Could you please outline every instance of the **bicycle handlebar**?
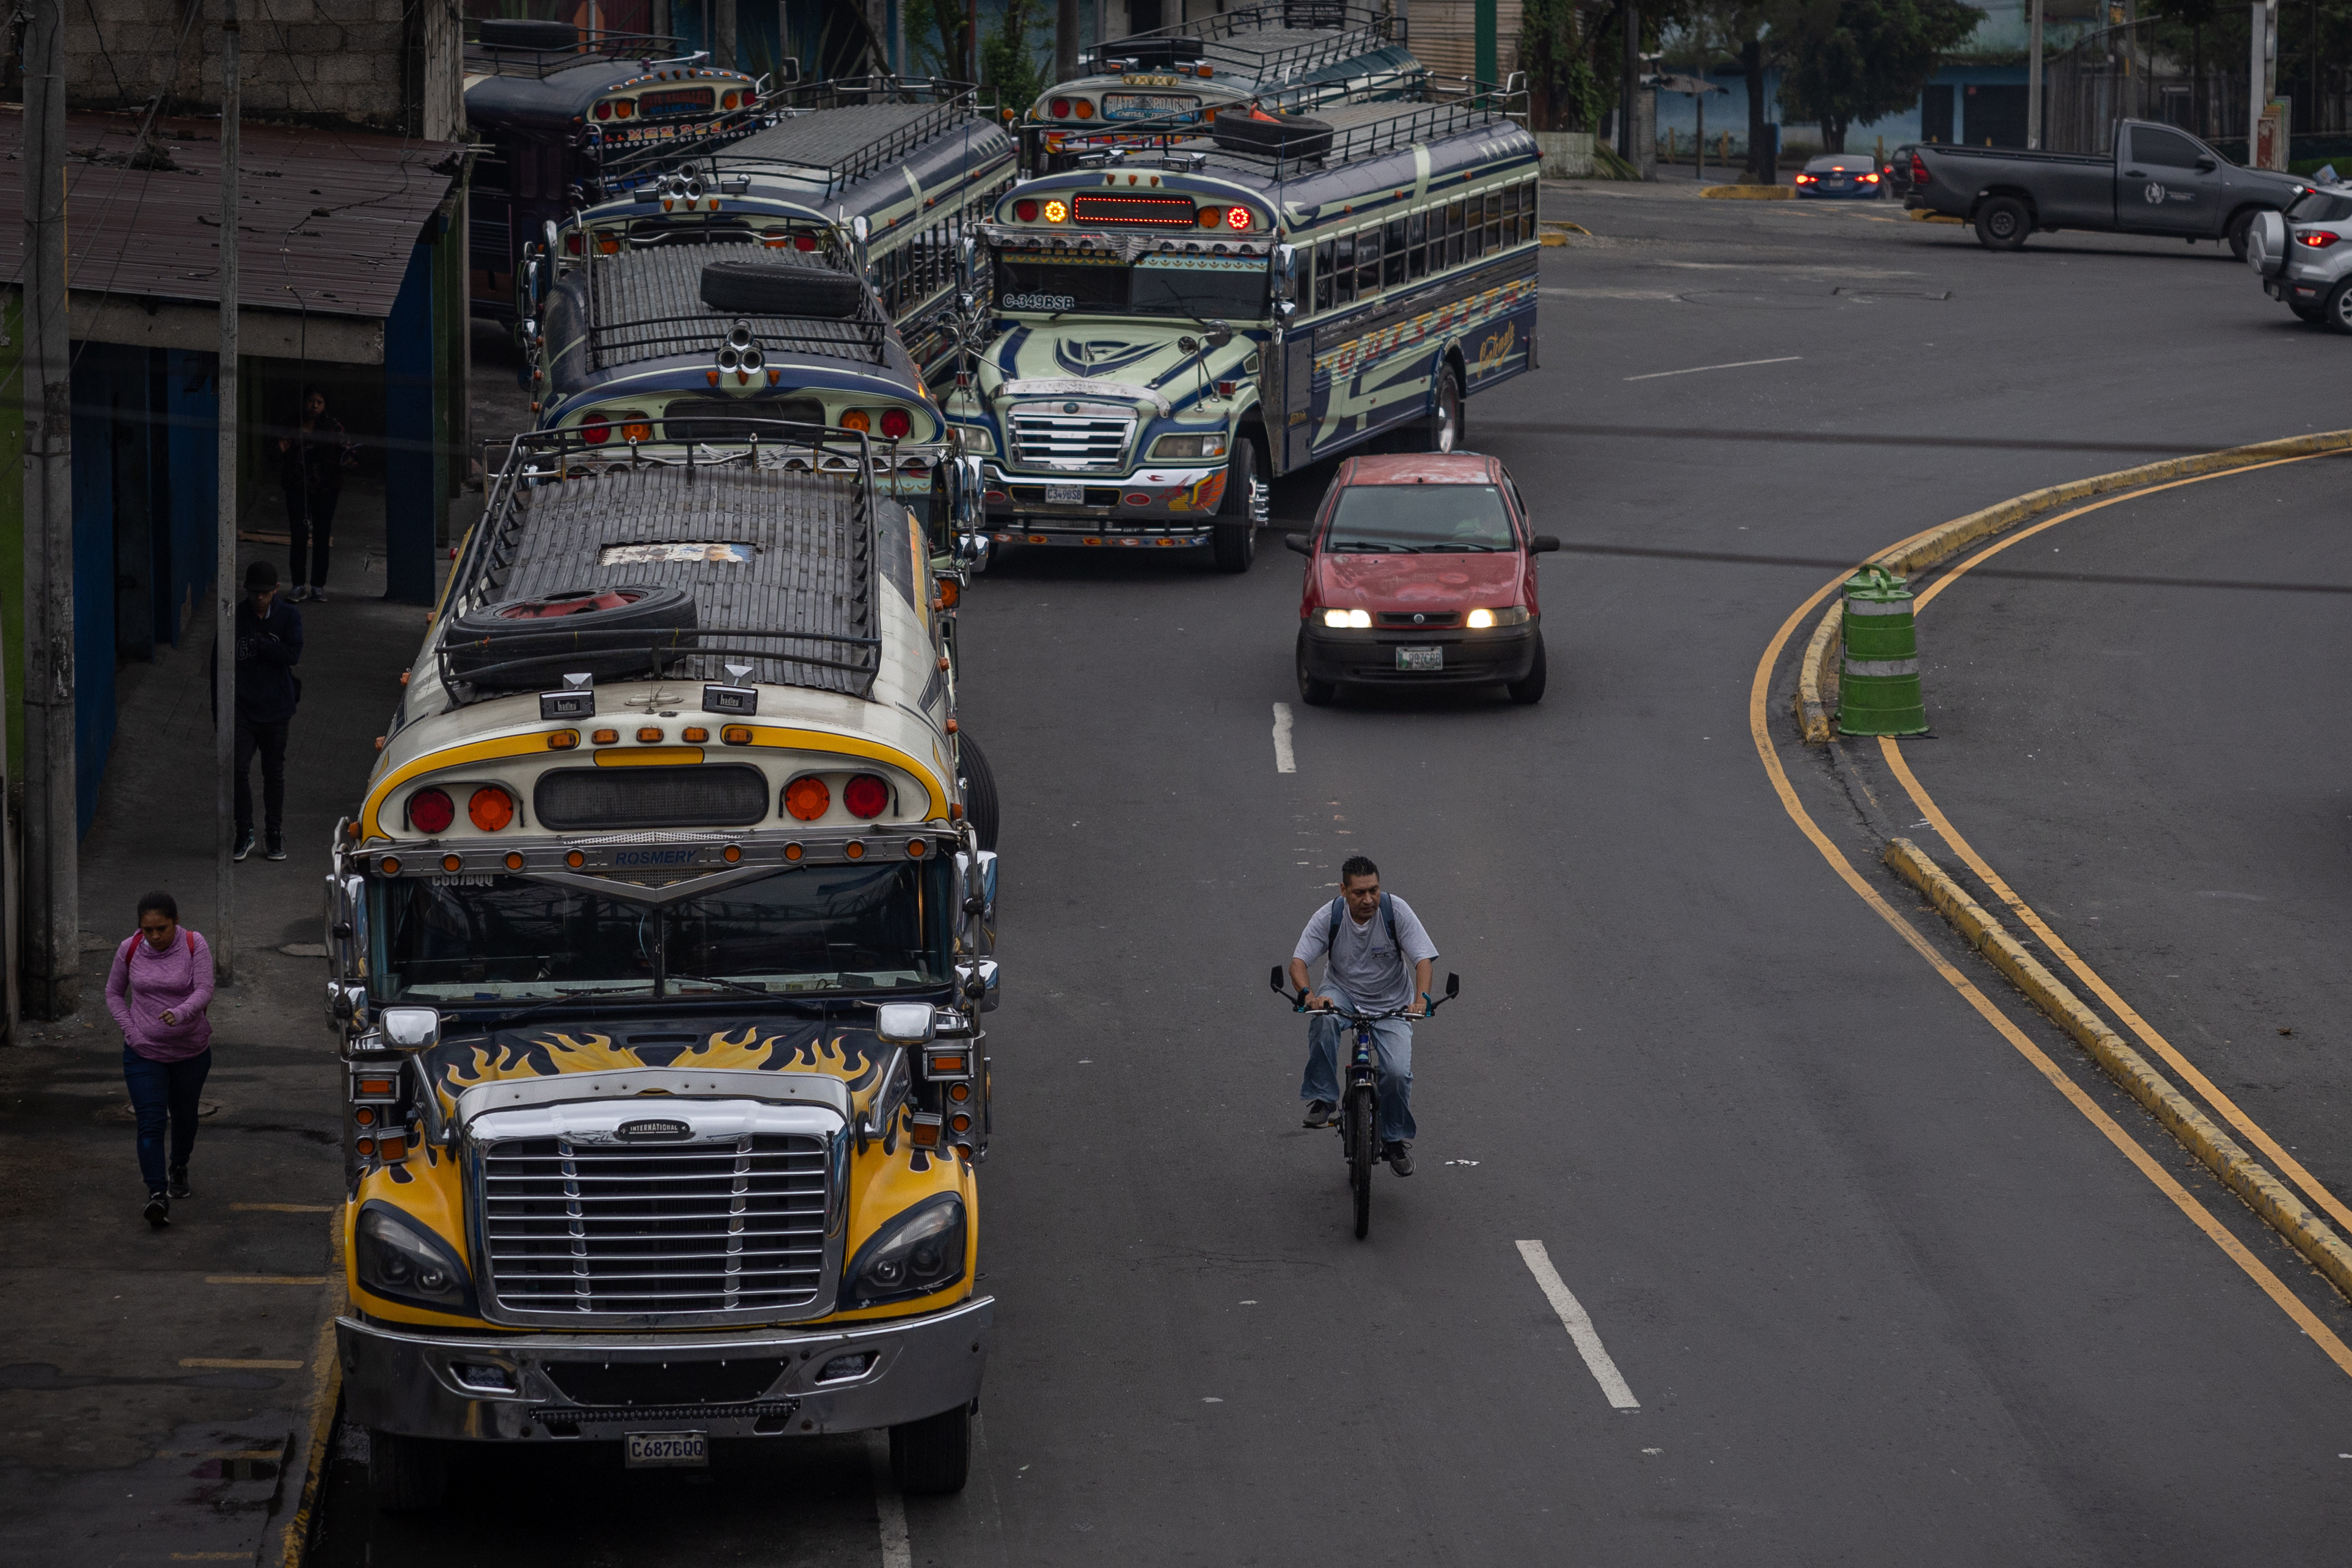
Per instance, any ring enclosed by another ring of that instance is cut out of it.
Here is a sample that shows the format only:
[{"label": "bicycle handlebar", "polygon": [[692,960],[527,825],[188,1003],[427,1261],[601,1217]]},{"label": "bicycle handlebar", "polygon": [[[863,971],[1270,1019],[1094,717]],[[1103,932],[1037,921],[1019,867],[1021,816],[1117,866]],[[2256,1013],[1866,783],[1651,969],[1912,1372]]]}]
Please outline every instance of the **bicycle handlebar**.
[{"label": "bicycle handlebar", "polygon": [[1306,1004],[1307,992],[1302,988],[1295,993],[1284,984],[1285,973],[1283,966],[1276,964],[1270,973],[1270,984],[1275,993],[1291,1001],[1295,1013],[1328,1012],[1349,1024],[1364,1025],[1391,1018],[1433,1017],[1440,1005],[1457,997],[1460,989],[1458,973],[1448,972],[1444,996],[1433,999],[1425,992],[1420,996],[1425,1010],[1417,1016],[1402,1008],[1375,1014],[1347,1013],[1337,1008],[1308,1008]]}]

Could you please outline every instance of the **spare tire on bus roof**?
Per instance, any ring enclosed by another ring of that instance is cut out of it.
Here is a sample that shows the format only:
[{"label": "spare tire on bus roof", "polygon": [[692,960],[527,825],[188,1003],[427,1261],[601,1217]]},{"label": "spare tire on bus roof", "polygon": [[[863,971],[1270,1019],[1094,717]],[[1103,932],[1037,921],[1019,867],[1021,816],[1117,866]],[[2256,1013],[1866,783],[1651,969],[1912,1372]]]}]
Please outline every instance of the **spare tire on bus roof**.
[{"label": "spare tire on bus roof", "polygon": [[1335,130],[1329,123],[1307,117],[1274,113],[1247,106],[1222,109],[1213,121],[1212,135],[1218,145],[1234,151],[1293,159],[1319,157],[1328,153]]},{"label": "spare tire on bus roof", "polygon": [[558,21],[509,18],[484,18],[480,25],[480,42],[484,47],[547,50],[573,48],[581,42],[579,29],[571,24]]},{"label": "spare tire on bus roof", "polygon": [[[586,672],[602,680],[660,676],[669,665],[695,651],[698,614],[692,595],[684,588],[663,584],[621,584],[488,603],[452,618],[443,642],[451,676],[489,690],[546,690],[560,688],[564,674]],[[642,638],[573,634],[642,632]]]},{"label": "spare tire on bus roof", "polygon": [[707,261],[700,271],[699,296],[705,305],[717,311],[751,316],[845,320],[858,315],[864,290],[863,281],[849,274],[803,262],[730,260]]}]

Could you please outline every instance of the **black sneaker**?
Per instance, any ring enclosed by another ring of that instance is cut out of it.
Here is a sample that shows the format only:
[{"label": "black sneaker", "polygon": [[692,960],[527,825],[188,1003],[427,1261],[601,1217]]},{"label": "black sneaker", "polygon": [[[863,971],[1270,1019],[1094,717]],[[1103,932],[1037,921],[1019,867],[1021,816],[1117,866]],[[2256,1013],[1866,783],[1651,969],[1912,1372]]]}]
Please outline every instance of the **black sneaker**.
[{"label": "black sneaker", "polygon": [[265,858],[271,861],[281,861],[287,858],[287,852],[284,847],[281,835],[273,834],[268,837],[265,852]]},{"label": "black sneaker", "polygon": [[166,1227],[170,1225],[169,1215],[170,1205],[168,1194],[163,1190],[151,1192],[143,1211],[144,1217],[152,1227],[159,1229]]},{"label": "black sneaker", "polygon": [[1309,1101],[1302,1126],[1308,1129],[1319,1129],[1337,1125],[1339,1107],[1333,1102],[1321,1100]]},{"label": "black sneaker", "polygon": [[1413,1173],[1414,1166],[1408,1143],[1402,1141],[1389,1142],[1384,1151],[1384,1155],[1395,1174],[1401,1177],[1408,1177]]},{"label": "black sneaker", "polygon": [[252,829],[246,828],[239,831],[233,851],[233,860],[240,862],[249,857],[256,846],[256,837]]},{"label": "black sneaker", "polygon": [[174,1199],[186,1199],[193,1195],[187,1178],[187,1166],[184,1164],[168,1167],[168,1197]]}]

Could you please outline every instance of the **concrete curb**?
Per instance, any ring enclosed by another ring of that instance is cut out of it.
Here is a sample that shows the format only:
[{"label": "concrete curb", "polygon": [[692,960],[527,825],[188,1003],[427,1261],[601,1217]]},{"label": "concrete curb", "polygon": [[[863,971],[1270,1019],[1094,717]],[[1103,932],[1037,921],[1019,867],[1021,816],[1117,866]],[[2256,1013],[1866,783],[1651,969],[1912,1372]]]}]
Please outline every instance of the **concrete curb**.
[{"label": "concrete curb", "polygon": [[1963,218],[1932,212],[1923,209],[1912,209],[1909,216],[1913,221],[1954,225],[1966,226],[1968,221]]},{"label": "concrete curb", "polygon": [[1925,853],[1908,839],[1895,838],[1884,850],[1885,862],[1930,900],[1958,932],[2015,984],[2038,1007],[2088,1051],[2106,1073],[2162,1122],[2181,1143],[2303,1255],[2347,1299],[2352,1299],[2352,1248],[2293,1193],[2158,1073],[2022,947]]},{"label": "concrete curb", "polygon": [[1703,197],[1714,199],[1753,200],[1780,200],[1794,199],[1793,187],[1731,184],[1706,187],[1702,192]]},{"label": "concrete curb", "polygon": [[304,1477],[296,1507],[279,1528],[274,1552],[266,1542],[258,1562],[282,1568],[299,1568],[307,1561],[315,1528],[316,1510],[322,1484],[324,1466],[331,1452],[341,1403],[341,1373],[335,1321],[348,1304],[344,1261],[344,1213],[340,1208],[331,1220],[329,1276],[322,1295],[311,1360],[312,1380],[306,1430],[298,1435]]},{"label": "concrete curb", "polygon": [[[2352,449],[2352,429],[2288,438],[2173,458],[2026,492],[1912,537],[1875,555],[1864,564],[1879,564],[1909,577],[2040,513],[2065,504],[2145,486],[2326,451]],[[1833,600],[1809,644],[1800,668],[1795,710],[1804,742],[1825,744],[1836,735],[1834,674],[1839,647],[1842,600]]]}]

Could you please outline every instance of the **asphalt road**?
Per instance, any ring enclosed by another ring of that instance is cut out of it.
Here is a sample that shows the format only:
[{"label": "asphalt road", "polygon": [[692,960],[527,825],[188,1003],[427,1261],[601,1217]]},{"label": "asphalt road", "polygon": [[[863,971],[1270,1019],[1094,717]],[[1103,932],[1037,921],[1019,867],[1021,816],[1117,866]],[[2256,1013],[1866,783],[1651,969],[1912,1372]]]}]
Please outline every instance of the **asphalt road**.
[{"label": "asphalt road", "polygon": [[[1566,551],[1543,563],[1551,692],[1536,710],[1486,699],[1298,705],[1289,672],[1297,563],[1270,548],[1244,579],[1129,554],[1009,556],[967,601],[965,721],[988,746],[1006,804],[996,1147],[985,1172],[984,1268],[1001,1310],[973,1484],[956,1500],[899,1500],[876,1488],[859,1440],[726,1455],[707,1485],[492,1456],[427,1520],[373,1516],[355,1462],[335,1468],[327,1561],[945,1563],[2334,1562],[2351,1518],[2352,1380],[1830,871],[1774,795],[1747,732],[1749,679],[1773,633],[1832,570],[1912,531],[2029,488],[2175,454],[2325,426],[2349,345],[2291,321],[2217,248],[2060,236],[2002,257],[1879,208],[1697,202],[1671,190],[1550,189],[1546,208],[1598,237],[1545,254],[1544,370],[1469,406],[1473,442],[1503,457]],[[2015,693],[2034,674],[2072,677],[2090,642],[2049,586],[2035,670],[1983,675],[2013,584],[1987,578],[1929,611],[1945,740],[1914,752],[1952,813],[1983,822],[1988,853],[2077,869],[2136,805],[2160,797],[2184,832],[2221,764],[2182,764],[2194,786],[2165,795],[2164,767],[2208,736],[2151,726],[2189,635],[2098,712]],[[1349,853],[1364,852],[1423,916],[1465,994],[1417,1039],[1418,1175],[1380,1178],[1370,1239],[1353,1240],[1336,1141],[1297,1126],[1303,1029],[1263,987]],[[2030,724],[2135,733],[2133,790],[2082,790],[2012,839],[1994,830],[2046,776],[2015,753]],[[2352,1314],[2074,1054],[2065,1068],[2336,1332]],[[2256,571],[2209,536],[2163,569],[2273,579],[2321,520],[2332,466],[2315,463]],[[1640,1407],[1614,1409],[1522,1255],[1540,1241]],[[1782,747],[1803,799],[1859,857],[1867,828],[1826,760]],[[2150,906],[2116,961],[2208,937]],[[2320,872],[2200,869],[2189,882],[2258,894]],[[1998,1003],[2053,1057],[2074,1049],[2004,989]],[[1275,771],[1275,704],[1293,705],[1297,772]],[[1304,516],[1325,475],[1279,484],[1276,517]],[[2204,853],[2275,858],[2257,821]],[[2251,777],[2276,735],[2242,717]],[[2307,772],[2310,820],[2340,793]]]}]

